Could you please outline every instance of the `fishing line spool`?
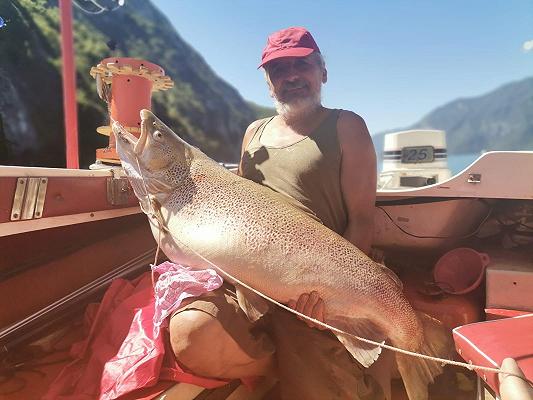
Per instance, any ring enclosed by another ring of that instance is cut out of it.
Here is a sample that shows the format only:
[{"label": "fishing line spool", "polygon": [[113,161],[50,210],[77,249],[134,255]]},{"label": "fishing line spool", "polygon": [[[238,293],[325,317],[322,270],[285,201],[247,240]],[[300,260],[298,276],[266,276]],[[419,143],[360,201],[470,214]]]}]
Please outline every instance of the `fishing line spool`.
[{"label": "fishing line spool", "polygon": [[[110,120],[117,121],[129,132],[138,138],[140,134],[140,109],[146,109],[151,110],[151,100],[152,92],[171,89],[174,85],[172,79],[168,77],[160,66],[141,59],[112,57],[104,59],[96,66],[91,68],[90,73],[95,80],[98,94],[108,105]],[[96,160],[104,163],[121,164],[116,151],[115,141],[111,125],[97,127],[97,132],[103,135],[109,136],[109,147],[96,149]]]}]

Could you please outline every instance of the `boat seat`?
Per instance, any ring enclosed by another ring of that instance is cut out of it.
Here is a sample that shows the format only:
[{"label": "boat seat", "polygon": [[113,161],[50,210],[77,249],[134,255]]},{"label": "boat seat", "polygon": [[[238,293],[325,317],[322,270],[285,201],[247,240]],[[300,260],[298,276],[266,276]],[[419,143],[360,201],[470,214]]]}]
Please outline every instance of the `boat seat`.
[{"label": "boat seat", "polygon": [[[504,359],[509,357],[515,359],[527,378],[533,381],[533,349],[531,345],[533,341],[533,313],[520,316],[476,323],[458,327],[453,330],[453,336],[457,352],[469,363],[498,369]],[[481,380],[497,394],[499,394],[498,388],[499,384],[497,374],[484,371],[475,371]]]}]

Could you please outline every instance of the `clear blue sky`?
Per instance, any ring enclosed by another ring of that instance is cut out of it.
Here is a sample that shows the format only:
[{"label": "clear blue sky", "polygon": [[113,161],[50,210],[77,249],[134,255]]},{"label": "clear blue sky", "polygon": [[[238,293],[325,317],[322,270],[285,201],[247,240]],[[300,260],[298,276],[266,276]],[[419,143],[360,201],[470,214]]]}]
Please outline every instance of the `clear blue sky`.
[{"label": "clear blue sky", "polygon": [[272,105],[261,70],[256,69],[268,33],[289,26],[305,26],[312,32],[326,59],[329,77],[323,93],[323,101],[326,106],[353,110],[364,117],[372,133],[410,125],[435,108],[457,98],[481,95],[503,84],[533,75],[533,50],[527,52],[522,48],[525,42],[533,39],[533,0],[509,0],[375,1],[231,0],[153,0],[156,6],[168,16],[182,38],[198,51],[217,74],[237,89],[244,98],[262,105]]}]

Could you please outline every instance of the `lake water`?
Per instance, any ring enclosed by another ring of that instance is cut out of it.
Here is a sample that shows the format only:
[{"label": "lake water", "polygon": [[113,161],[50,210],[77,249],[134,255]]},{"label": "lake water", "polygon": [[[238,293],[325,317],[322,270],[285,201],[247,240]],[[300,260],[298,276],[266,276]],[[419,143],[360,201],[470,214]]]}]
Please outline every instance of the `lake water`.
[{"label": "lake water", "polygon": [[474,161],[482,154],[478,153],[471,153],[469,154],[462,154],[448,155],[448,166],[452,173],[454,175],[461,171],[468,166]]},{"label": "lake water", "polygon": [[[448,154],[448,167],[451,171],[453,176],[458,173],[468,166],[480,156],[480,153],[467,153],[465,154]],[[379,169],[381,172],[382,166],[382,160],[380,159],[378,161]]]}]

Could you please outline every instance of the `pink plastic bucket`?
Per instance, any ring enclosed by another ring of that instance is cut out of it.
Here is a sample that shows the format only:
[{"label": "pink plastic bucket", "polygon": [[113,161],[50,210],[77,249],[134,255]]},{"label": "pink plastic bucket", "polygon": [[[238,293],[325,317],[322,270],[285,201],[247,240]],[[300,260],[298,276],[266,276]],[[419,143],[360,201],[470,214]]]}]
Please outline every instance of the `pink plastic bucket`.
[{"label": "pink plastic bucket", "polygon": [[481,283],[485,274],[485,269],[490,261],[489,256],[484,253],[480,253],[470,248],[456,248],[444,254],[436,263],[433,271],[433,275],[436,285],[440,287],[444,292],[452,294],[463,294],[468,293],[476,289]]}]

